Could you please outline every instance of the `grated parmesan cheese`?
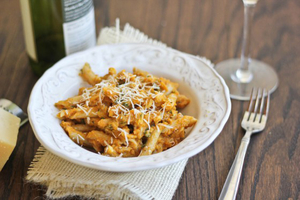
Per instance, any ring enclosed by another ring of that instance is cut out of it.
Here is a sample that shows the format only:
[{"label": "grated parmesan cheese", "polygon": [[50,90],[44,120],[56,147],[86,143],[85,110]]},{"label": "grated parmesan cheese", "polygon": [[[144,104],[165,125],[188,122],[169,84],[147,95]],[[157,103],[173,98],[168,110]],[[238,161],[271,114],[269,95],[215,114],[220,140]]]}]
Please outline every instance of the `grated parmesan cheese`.
[{"label": "grated parmesan cheese", "polygon": [[127,136],[128,133],[123,129],[119,128],[117,128],[117,130],[124,133],[124,134],[126,145],[127,148],[129,145],[129,144]]},{"label": "grated parmesan cheese", "polygon": [[173,129],[175,127],[168,125],[164,124],[160,123],[162,124],[158,124],[160,125],[170,129]]}]

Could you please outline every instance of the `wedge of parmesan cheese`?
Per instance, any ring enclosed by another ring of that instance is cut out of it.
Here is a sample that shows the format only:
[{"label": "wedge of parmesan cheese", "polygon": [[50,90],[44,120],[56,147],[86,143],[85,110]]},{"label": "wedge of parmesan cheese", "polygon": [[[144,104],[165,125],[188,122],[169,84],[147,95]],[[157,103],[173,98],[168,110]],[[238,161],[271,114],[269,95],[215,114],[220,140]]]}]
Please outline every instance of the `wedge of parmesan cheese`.
[{"label": "wedge of parmesan cheese", "polygon": [[20,125],[20,118],[19,118],[12,114],[0,108],[0,172],[9,158],[16,145],[19,127]]}]

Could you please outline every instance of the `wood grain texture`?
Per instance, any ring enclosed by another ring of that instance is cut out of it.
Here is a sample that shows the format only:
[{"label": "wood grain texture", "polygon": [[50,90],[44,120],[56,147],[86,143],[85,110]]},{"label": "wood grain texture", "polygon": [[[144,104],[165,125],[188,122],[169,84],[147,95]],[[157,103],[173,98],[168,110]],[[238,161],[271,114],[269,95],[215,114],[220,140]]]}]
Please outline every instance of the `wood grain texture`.
[{"label": "wood grain texture", "polygon": [[[253,24],[252,51],[252,57],[270,64],[277,71],[280,81],[279,89],[271,96],[271,107],[270,114],[266,129],[263,133],[253,136],[247,153],[237,199],[272,199],[276,200],[286,199],[293,200],[300,199],[300,108],[300,7],[300,0],[260,0],[257,6]],[[114,25],[115,19],[119,16],[122,26],[127,22],[154,38],[163,42],[171,47],[191,54],[204,56],[216,63],[229,58],[239,57],[242,37],[243,15],[242,0],[141,0],[94,0],[98,33],[102,27]],[[223,131],[209,147],[189,160],[173,200],[198,199],[217,199],[219,195],[244,133],[240,126],[240,122],[247,103],[233,100],[231,115]],[[0,25],[0,97],[10,99],[26,110],[31,90],[38,78],[32,72],[29,66],[25,50],[19,0],[1,0]],[[23,199],[46,199],[44,187],[27,183],[24,180],[29,165],[32,160],[36,150],[40,144],[35,138],[30,125],[28,124],[20,129],[17,145],[10,159],[0,173],[0,199],[8,200]]]}]

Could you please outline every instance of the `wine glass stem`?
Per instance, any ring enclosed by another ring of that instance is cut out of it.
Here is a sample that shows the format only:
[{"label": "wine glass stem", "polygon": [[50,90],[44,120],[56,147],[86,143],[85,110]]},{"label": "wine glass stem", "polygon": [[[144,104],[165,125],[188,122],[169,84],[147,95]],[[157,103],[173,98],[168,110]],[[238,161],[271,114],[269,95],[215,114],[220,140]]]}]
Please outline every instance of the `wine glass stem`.
[{"label": "wine glass stem", "polygon": [[247,83],[251,81],[253,77],[253,76],[250,70],[249,71],[249,66],[251,61],[250,52],[251,34],[251,30],[252,26],[255,4],[250,4],[244,3],[244,18],[243,37],[242,43],[241,60],[241,65],[239,69],[237,70],[235,74],[238,81],[239,82],[243,83]]}]

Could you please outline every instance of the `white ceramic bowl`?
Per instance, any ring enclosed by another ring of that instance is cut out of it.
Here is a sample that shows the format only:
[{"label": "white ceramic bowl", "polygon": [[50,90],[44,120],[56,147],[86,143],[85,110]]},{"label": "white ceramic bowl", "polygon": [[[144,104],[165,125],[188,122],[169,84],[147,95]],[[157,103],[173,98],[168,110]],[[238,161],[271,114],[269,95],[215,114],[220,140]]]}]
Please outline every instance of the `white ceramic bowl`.
[{"label": "white ceramic bowl", "polygon": [[[32,90],[28,107],[29,119],[34,132],[37,138],[44,147],[56,155],[74,163],[88,167],[101,170],[119,172],[125,172],[151,169],[168,165],[190,157],[200,152],[213,142],[215,138],[219,135],[229,116],[231,109],[231,104],[229,95],[229,91],[222,78],[209,66],[200,58],[174,50],[170,48],[161,47],[145,44],[118,44],[114,45],[104,45],[71,55],[61,60],[48,70],[45,73],[38,81]],[[71,141],[60,125],[60,120],[55,117],[58,111],[54,106],[55,102],[68,98],[77,94],[79,87],[86,85],[78,75],[79,71],[86,62],[90,63],[93,71],[99,75],[103,75],[107,73],[109,67],[114,67],[119,71],[123,69],[130,72],[135,67],[145,70],[155,75],[167,78],[180,84],[179,91],[190,98],[191,102],[187,107],[182,110],[182,114],[187,114],[195,117],[199,120],[183,141],[174,147],[160,153],[148,156],[129,158],[118,158],[102,156],[84,149]]]}]

